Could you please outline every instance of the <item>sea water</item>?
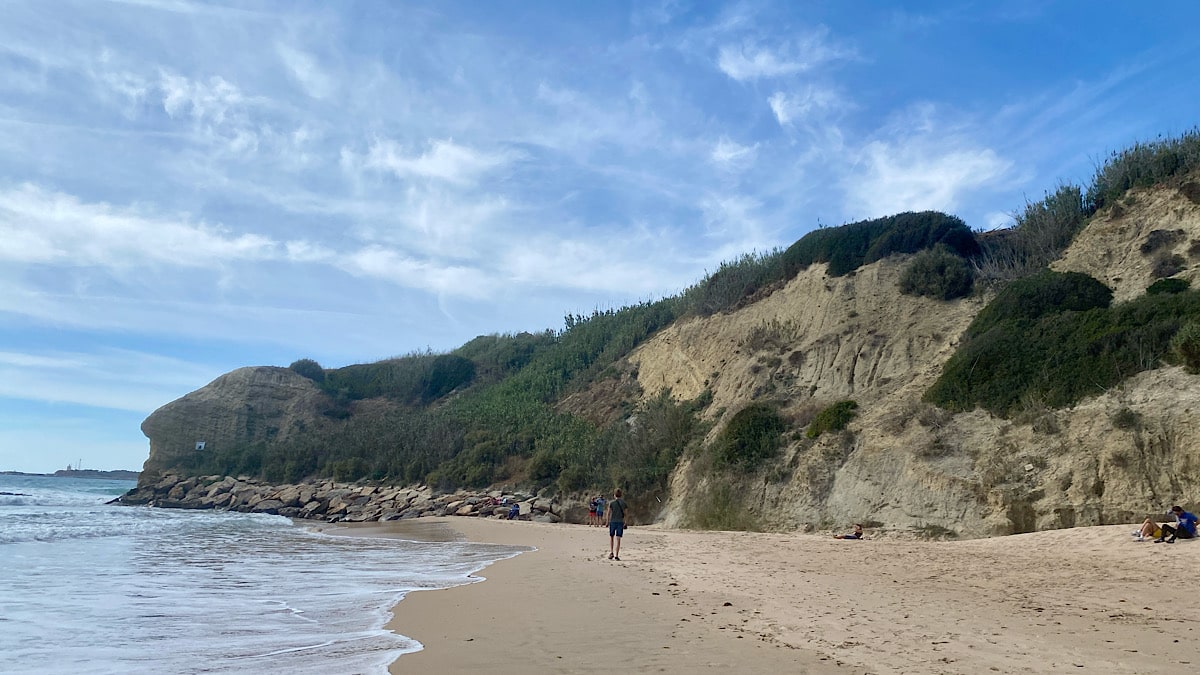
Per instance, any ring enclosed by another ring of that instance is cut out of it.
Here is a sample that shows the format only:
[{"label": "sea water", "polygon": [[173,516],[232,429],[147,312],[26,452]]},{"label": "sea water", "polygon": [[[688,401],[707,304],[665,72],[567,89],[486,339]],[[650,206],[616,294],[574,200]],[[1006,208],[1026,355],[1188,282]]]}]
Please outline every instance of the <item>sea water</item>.
[{"label": "sea water", "polygon": [[471,575],[495,561],[519,554],[518,548],[453,541],[413,541],[327,535],[279,516],[108,505],[104,503],[134,486],[130,481],[0,475],[0,498],[0,670],[9,673],[381,673],[399,656],[421,648],[415,640],[383,629],[393,605],[411,590],[445,588],[479,580]]}]

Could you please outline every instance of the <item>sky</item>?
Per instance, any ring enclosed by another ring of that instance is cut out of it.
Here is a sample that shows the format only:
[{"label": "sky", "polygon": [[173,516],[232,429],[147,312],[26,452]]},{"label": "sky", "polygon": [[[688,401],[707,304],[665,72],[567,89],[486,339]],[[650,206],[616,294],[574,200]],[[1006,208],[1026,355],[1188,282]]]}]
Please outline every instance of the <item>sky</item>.
[{"label": "sky", "polygon": [[238,367],[313,359],[330,368],[423,351],[448,351],[479,335],[563,328],[563,317],[674,295],[741,254],[784,248],[812,229],[913,210],[943,209],[980,230],[1011,225],[1010,214],[1065,182],[1085,184],[1106,156],[1131,144],[1186,132],[1199,122],[1200,4],[1179,0],[1144,10],[1135,3],[1051,2],[732,2],[370,1],[202,2],[191,0],[5,0],[0,25],[0,470],[139,469],[150,448],[138,425],[155,409]]}]

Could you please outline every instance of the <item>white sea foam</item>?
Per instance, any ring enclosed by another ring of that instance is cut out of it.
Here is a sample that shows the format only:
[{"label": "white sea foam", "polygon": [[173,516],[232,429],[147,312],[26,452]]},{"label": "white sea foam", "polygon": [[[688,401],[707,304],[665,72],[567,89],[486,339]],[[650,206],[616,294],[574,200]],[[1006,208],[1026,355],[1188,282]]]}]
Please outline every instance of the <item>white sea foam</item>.
[{"label": "white sea foam", "polygon": [[325,536],[275,516],[103,505],[131,485],[123,482],[0,476],[0,491],[27,493],[30,497],[0,497],[0,653],[5,654],[4,672],[173,673],[326,673],[385,672],[387,665],[402,653],[420,648],[413,640],[384,630],[390,607],[410,590],[447,587],[471,581],[469,575],[496,560],[517,554],[517,549],[460,542],[424,542]]}]

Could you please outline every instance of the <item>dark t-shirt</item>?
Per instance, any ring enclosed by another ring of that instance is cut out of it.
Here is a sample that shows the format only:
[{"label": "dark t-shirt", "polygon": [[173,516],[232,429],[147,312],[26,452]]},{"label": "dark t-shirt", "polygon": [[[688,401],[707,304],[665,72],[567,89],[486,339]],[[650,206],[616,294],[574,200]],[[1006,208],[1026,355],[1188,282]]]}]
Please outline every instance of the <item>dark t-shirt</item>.
[{"label": "dark t-shirt", "polygon": [[623,499],[617,498],[608,504],[609,516],[609,522],[623,522],[625,517],[626,505]]}]

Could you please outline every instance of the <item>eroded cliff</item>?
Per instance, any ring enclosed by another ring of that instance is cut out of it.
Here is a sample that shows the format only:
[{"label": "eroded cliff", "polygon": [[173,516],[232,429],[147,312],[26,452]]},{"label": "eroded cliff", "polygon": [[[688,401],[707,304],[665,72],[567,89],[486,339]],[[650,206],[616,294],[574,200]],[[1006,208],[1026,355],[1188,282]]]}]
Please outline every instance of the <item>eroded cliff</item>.
[{"label": "eroded cliff", "polygon": [[203,387],[159,408],[144,421],[141,428],[150,441],[150,454],[143,468],[143,480],[153,483],[162,469],[189,465],[191,458],[239,449],[254,443],[282,440],[324,423],[319,407],[325,397],[312,381],[286,368],[272,367],[246,367],[225,374]]},{"label": "eroded cliff", "polygon": [[[944,302],[901,296],[896,284],[903,260],[888,259],[863,267],[854,276],[831,278],[816,264],[772,295],[739,311],[671,326],[634,351],[630,358],[647,397],[665,388],[687,399],[711,388],[715,430],[749,401],[767,398],[783,401],[784,413],[798,420],[842,398],[857,401],[860,413],[845,433],[824,435],[815,441],[793,436],[777,466],[759,478],[739,482],[740,499],[765,527],[788,529],[869,521],[887,525],[977,536],[1134,520],[1177,502],[1200,502],[1200,378],[1162,364],[1070,409],[1054,411],[1031,404],[1026,412],[1005,420],[979,410],[953,415],[921,401],[986,297]],[[1132,192],[1125,205],[1096,216],[1054,268],[1086,273],[1114,287],[1117,302],[1139,296],[1162,271],[1163,260],[1179,266],[1176,277],[1194,279],[1200,232],[1200,207],[1175,188]],[[676,472],[665,521],[672,526],[689,522],[689,508],[714,488],[711,474],[689,471],[686,463]]]}]

